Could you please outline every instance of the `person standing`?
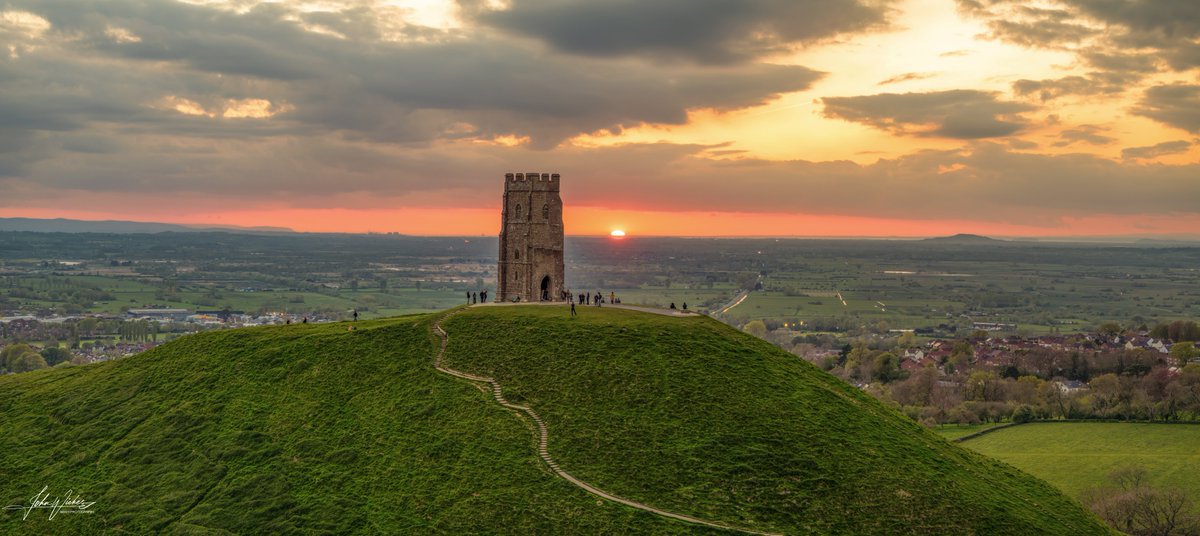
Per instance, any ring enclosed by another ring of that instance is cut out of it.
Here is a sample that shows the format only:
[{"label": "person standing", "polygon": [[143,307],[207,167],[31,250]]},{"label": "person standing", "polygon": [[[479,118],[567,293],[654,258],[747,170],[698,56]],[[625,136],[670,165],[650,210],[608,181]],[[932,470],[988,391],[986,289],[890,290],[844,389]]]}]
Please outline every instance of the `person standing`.
[{"label": "person standing", "polygon": [[570,304],[570,316],[575,317],[573,316],[577,316],[576,307],[574,302],[572,301]]},{"label": "person standing", "polygon": [[359,315],[357,309],[354,309],[353,312],[353,321],[356,322],[358,321]]},{"label": "person standing", "polygon": [[467,304],[470,304],[471,302],[471,292],[469,291],[466,292]]}]

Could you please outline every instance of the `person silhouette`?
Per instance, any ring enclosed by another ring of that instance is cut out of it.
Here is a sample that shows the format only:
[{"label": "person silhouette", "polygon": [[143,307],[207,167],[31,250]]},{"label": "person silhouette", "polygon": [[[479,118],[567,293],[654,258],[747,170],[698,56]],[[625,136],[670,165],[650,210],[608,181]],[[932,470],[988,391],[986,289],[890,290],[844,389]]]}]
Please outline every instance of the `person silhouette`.
[{"label": "person silhouette", "polygon": [[358,320],[359,314],[357,310],[355,309],[353,312],[353,321],[357,322]]}]

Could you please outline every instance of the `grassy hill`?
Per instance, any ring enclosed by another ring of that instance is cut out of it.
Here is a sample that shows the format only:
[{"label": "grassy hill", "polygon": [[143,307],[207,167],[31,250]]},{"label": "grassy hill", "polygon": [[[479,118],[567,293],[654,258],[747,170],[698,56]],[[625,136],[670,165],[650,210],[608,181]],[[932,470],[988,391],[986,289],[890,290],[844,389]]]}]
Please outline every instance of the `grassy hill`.
[{"label": "grassy hill", "polygon": [[[531,426],[472,384],[439,373],[430,366],[438,340],[430,333],[431,315],[363,322],[353,333],[343,324],[244,329],[191,336],[123,361],[0,377],[0,502],[22,503],[44,486],[57,494],[73,489],[95,504],[96,515],[47,515],[0,512],[0,532],[39,534],[114,532],[225,533],[712,533],[704,529],[596,499],[551,474],[535,455]],[[556,307],[474,308],[444,322],[451,339],[446,360],[453,367],[497,376],[511,401],[533,405],[550,426],[550,450],[565,470],[598,487],[658,507],[707,519],[786,533],[1104,534],[1098,520],[1043,482],[946,442],[877,402],[788,354],[706,318],[678,319],[624,311],[585,308],[571,321]]]}]

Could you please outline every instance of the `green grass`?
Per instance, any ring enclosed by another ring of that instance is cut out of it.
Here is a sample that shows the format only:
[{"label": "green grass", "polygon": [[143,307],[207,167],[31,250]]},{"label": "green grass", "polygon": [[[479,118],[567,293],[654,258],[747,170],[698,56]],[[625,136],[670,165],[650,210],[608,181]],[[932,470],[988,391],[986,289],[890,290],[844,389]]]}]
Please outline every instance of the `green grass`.
[{"label": "green grass", "polygon": [[[556,477],[536,458],[531,426],[472,384],[438,373],[430,365],[438,340],[429,332],[430,315],[362,322],[354,332],[344,323],[242,329],[195,334],[125,360],[0,377],[0,501],[21,502],[46,485],[59,494],[71,488],[95,503],[96,515],[21,518],[14,512],[0,513],[0,532],[33,534],[150,533],[507,533],[516,534],[705,533],[711,531],[599,500]],[[501,377],[510,399],[532,404],[552,427],[550,449],[566,470],[611,492],[698,517],[791,533],[1089,534],[1106,530],[1076,503],[1037,479],[948,443],[874,400],[786,353],[707,318],[676,319],[618,310],[582,308],[580,319],[570,321],[558,307],[477,308],[447,321],[452,365]]]},{"label": "green grass", "polygon": [[567,472],[604,489],[658,507],[733,524],[789,533],[977,533],[982,534],[1105,533],[1098,521],[1074,502],[1048,485],[1006,466],[956,447],[852,387],[772,346],[705,317],[681,319],[609,309],[584,308],[574,320],[557,307],[473,309],[444,323],[451,336],[447,364],[462,370],[493,375],[505,386],[506,397],[539,410],[551,431],[549,449]]},{"label": "green grass", "polygon": [[1074,497],[1085,489],[1103,484],[1108,473],[1119,467],[1137,464],[1146,468],[1152,484],[1183,488],[1194,499],[1200,497],[1200,425],[1185,425],[1138,423],[1031,423],[1001,430],[965,441],[961,445],[1006,462],[1053,484]]},{"label": "green grass", "polygon": [[343,324],[244,329],[193,335],[141,355],[114,362],[0,377],[0,497],[9,504],[22,501],[46,485],[60,493],[72,488],[96,503],[96,515],[46,517],[35,513],[24,523],[17,512],[0,512],[0,533],[89,534],[106,530],[139,534],[154,532],[229,532],[249,534],[324,533],[552,533],[697,532],[691,527],[595,499],[551,474],[535,457],[529,427],[471,385],[436,372],[431,365],[435,342],[428,329],[428,316],[365,322],[353,333]]}]

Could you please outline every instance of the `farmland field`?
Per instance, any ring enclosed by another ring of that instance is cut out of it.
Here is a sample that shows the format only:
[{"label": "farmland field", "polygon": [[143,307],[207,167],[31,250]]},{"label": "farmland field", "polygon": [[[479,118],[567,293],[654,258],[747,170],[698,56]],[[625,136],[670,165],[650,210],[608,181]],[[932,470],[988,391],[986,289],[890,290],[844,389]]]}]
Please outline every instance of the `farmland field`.
[{"label": "farmland field", "polygon": [[1108,473],[1117,468],[1130,465],[1139,465],[1146,468],[1152,485],[1183,488],[1194,499],[1200,496],[1200,425],[1137,423],[1032,423],[1000,430],[962,442],[962,446],[1008,463],[1028,473],[1043,479],[1077,498],[1083,490],[1103,484]]}]

